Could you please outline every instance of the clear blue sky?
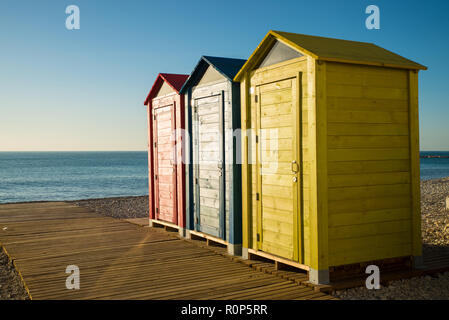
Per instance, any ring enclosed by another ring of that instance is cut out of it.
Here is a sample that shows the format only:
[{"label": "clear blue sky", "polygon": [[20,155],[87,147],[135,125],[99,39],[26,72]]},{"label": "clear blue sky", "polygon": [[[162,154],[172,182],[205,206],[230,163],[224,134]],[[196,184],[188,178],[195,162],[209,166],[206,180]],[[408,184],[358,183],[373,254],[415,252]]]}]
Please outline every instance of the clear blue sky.
[{"label": "clear blue sky", "polygon": [[[420,100],[421,150],[449,150],[449,82],[446,78],[449,74],[449,0],[414,1],[360,0],[330,1],[249,1],[156,1],[28,0],[0,0],[0,151],[15,150],[145,150],[147,141],[145,108],[142,103],[158,72],[190,73],[202,54],[230,57],[247,58],[269,29],[273,29],[375,43],[429,67],[428,71],[420,72]],[[81,12],[81,30],[68,31],[65,27],[65,7],[72,4],[78,5]],[[371,4],[379,5],[381,12],[381,30],[370,30],[365,29],[365,8]]]}]

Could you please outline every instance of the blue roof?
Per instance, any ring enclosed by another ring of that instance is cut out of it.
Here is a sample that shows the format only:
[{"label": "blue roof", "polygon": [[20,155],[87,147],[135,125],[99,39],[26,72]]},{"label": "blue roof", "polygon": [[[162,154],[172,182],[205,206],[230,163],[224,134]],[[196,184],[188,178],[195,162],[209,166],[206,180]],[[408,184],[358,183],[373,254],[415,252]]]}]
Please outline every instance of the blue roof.
[{"label": "blue roof", "polygon": [[222,57],[202,56],[198,63],[185,83],[181,89],[179,93],[184,93],[187,88],[195,85],[203,75],[206,70],[210,66],[214,67],[217,71],[230,81],[233,82],[233,79],[238,72],[242,67],[247,60],[241,59],[228,58]]}]

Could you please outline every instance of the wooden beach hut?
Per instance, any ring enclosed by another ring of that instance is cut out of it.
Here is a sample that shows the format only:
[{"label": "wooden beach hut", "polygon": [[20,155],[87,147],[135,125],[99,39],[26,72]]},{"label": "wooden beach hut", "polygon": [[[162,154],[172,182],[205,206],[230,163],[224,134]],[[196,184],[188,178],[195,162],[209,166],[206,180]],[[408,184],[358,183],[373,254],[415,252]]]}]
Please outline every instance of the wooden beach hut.
[{"label": "wooden beach hut", "polygon": [[181,235],[185,236],[185,169],[183,161],[182,140],[184,124],[184,100],[179,91],[189,75],[159,73],[144,103],[147,107],[148,121],[148,161],[149,183],[149,202],[150,226],[157,224],[178,229]]},{"label": "wooden beach hut", "polygon": [[186,146],[186,152],[190,160],[186,168],[186,197],[187,233],[189,237],[198,236],[227,245],[229,254],[241,255],[241,193],[240,140],[236,140],[233,134],[235,130],[240,128],[240,85],[233,82],[233,78],[247,60],[203,56],[180,91],[185,96],[186,116],[186,128],[189,133],[190,139]]},{"label": "wooden beach hut", "polygon": [[420,264],[422,257],[421,238],[418,106],[418,72],[426,67],[372,44],[275,31],[270,31],[233,80],[241,82],[242,151],[243,257],[258,255],[308,270],[310,281],[314,283],[329,283],[329,270],[342,270],[338,266],[359,265],[364,262],[413,257],[415,264]]}]

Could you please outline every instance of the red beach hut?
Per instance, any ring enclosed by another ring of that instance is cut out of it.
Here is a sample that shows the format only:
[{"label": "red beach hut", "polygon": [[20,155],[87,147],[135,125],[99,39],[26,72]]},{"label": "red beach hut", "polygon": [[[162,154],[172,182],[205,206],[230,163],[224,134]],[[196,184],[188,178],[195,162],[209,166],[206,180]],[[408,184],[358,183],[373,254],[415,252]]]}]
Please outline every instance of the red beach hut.
[{"label": "red beach hut", "polygon": [[182,149],[182,134],[184,126],[184,97],[179,92],[189,75],[159,73],[144,103],[147,107],[148,123],[148,154],[149,188],[149,200],[150,226],[157,225],[172,227],[178,229],[181,235],[185,236],[185,171]]}]

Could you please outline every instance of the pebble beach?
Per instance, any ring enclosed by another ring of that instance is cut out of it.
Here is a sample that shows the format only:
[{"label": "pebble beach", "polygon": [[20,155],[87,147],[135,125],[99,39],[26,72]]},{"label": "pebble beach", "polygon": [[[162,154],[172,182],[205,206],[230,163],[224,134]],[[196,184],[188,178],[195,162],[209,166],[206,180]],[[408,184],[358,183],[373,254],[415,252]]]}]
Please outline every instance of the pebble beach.
[{"label": "pebble beach", "polygon": [[[449,194],[449,177],[447,178],[421,181],[422,234],[425,251],[449,252],[449,216],[446,207],[446,198]],[[356,300],[386,300],[395,299],[399,300],[416,299],[422,300],[449,299],[449,272],[432,277],[428,276],[401,280],[392,282],[379,290],[369,290],[365,288],[357,288],[334,292],[335,296],[341,299]],[[132,197],[122,197],[71,201],[71,203],[88,208],[99,214],[121,219],[148,217],[148,196],[134,196]],[[27,299],[27,295],[18,275],[4,252],[0,252],[0,300],[14,300]]]}]

